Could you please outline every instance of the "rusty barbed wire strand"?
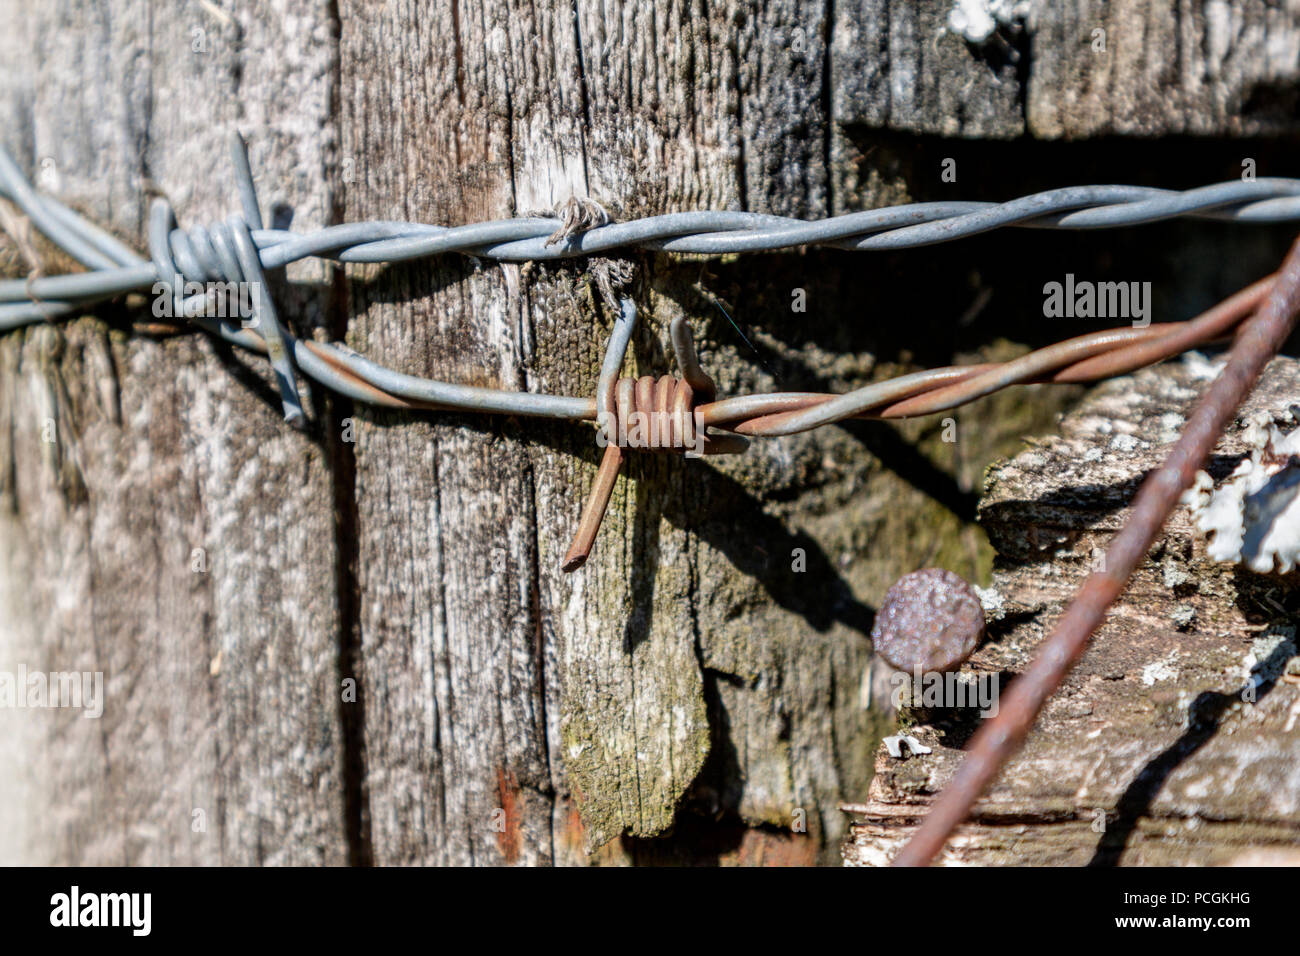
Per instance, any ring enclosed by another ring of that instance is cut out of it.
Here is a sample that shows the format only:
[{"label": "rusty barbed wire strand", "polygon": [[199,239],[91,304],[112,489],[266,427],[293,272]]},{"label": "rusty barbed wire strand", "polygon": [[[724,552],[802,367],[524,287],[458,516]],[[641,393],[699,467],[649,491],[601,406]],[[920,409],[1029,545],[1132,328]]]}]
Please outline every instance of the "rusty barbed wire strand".
[{"label": "rusty barbed wire strand", "polygon": [[1234,413],[1294,328],[1300,311],[1300,238],[1292,246],[1258,311],[1242,324],[1222,370],[1195,406],[1181,435],[1160,468],[1145,480],[1134,499],[1130,516],[1104,553],[1104,569],[1091,573],[1025,671],[1012,682],[996,716],[984,723],[973,737],[958,770],[928,812],[919,827],[892,863],[898,867],[929,864],[1010,756],[1019,748],[1041,709],[1088,647],[1091,636],[1104,622],[1109,609],[1147,553],[1178,500],[1216,444]]},{"label": "rusty barbed wire strand", "polygon": [[[461,385],[408,375],[379,365],[341,344],[298,339],[278,319],[263,274],[311,255],[348,263],[393,261],[454,251],[504,259],[566,257],[633,245],[670,251],[712,254],[822,244],[854,249],[901,248],[958,238],[1001,227],[1102,228],[1190,215],[1257,223],[1300,217],[1300,180],[1272,180],[1225,183],[1180,193],[1139,187],[1069,187],[1002,203],[927,203],[856,213],[814,223],[746,213],[680,213],[606,225],[607,214],[506,220],[451,228],[388,222],[345,224],[303,234],[263,229],[245,141],[236,133],[229,144],[242,213],[210,228],[179,229],[168,201],[155,198],[149,213],[150,261],[52,198],[35,192],[11,158],[0,149],[0,197],[10,199],[38,229],[91,271],[0,282],[0,330],[68,316],[99,300],[147,288],[170,299],[176,315],[231,343],[269,356],[288,422],[305,424],[294,370],[356,401],[394,408],[453,410],[618,424],[632,414],[672,413],[658,406],[673,397],[678,417],[690,410],[705,453],[734,453],[748,437],[786,436],[850,418],[905,418],[948,410],[1011,385],[1083,382],[1136,369],[1228,335],[1266,296],[1274,279],[1263,279],[1191,321],[1101,331],[1060,342],[1008,362],[941,368],[908,374],[843,393],[773,393],[715,399],[713,383],[699,364],[685,318],[674,319],[669,333],[684,382],[655,390],[628,384],[620,400],[618,376],[635,320],[635,307],[625,298],[611,335],[595,398],[582,398]],[[597,483],[564,566],[578,567],[588,554],[624,454],[617,440],[607,445]],[[244,328],[213,312],[222,284],[252,284],[254,321]],[[686,443],[644,444],[648,450],[686,450]]]}]

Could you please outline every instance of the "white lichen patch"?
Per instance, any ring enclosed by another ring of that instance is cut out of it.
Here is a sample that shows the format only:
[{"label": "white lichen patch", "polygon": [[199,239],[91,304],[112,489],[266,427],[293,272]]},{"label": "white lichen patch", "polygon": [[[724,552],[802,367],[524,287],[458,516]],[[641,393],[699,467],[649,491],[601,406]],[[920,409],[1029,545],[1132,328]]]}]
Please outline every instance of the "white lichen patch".
[{"label": "white lichen patch", "polygon": [[1164,657],[1143,667],[1141,678],[1143,685],[1152,686],[1158,682],[1172,679],[1176,677],[1178,672],[1176,664],[1178,657],[1177,651],[1171,651]]},{"label": "white lichen patch", "polygon": [[1196,609],[1191,605],[1184,604],[1176,606],[1170,615],[1172,621],[1179,630],[1189,630],[1195,622],[1196,618]]},{"label": "white lichen patch", "polygon": [[1185,423],[1185,419],[1180,413],[1170,412],[1162,415],[1159,420],[1159,442],[1164,443],[1170,443],[1177,440]]},{"label": "white lichen patch", "polygon": [[1191,576],[1184,567],[1171,560],[1166,560],[1162,566],[1162,577],[1165,588],[1172,591],[1192,580]]},{"label": "white lichen patch", "polygon": [[1244,564],[1256,573],[1291,572],[1300,562],[1300,428],[1284,435],[1266,413],[1249,418],[1244,436],[1251,453],[1218,489],[1206,472],[1198,472],[1191,488],[1182,497],[1191,510],[1193,523],[1207,539],[1207,552],[1214,561]]},{"label": "white lichen patch", "polygon": [[972,44],[981,45],[989,41],[999,29],[1017,30],[1030,12],[1030,4],[1022,0],[955,0],[947,21],[948,29],[962,36]]},{"label": "white lichen patch", "polygon": [[1192,378],[1198,381],[1211,381],[1216,379],[1226,365],[1224,361],[1212,361],[1203,354],[1197,351],[1190,351],[1183,356],[1183,364]]},{"label": "white lichen patch", "polygon": [[1242,661],[1241,672],[1244,678],[1254,679],[1258,682],[1275,678],[1285,669],[1287,660],[1296,653],[1295,628],[1289,625],[1274,625],[1265,633],[1252,640],[1251,648]]},{"label": "white lichen patch", "polygon": [[926,755],[932,753],[932,749],[919,741],[911,735],[902,734],[885,737],[883,741],[890,756],[897,759],[901,759],[908,755]]},{"label": "white lichen patch", "polygon": [[991,617],[1000,618],[1004,605],[1003,596],[993,587],[985,589],[974,584],[973,588],[986,614]]},{"label": "white lichen patch", "polygon": [[1115,429],[1114,419],[1098,415],[1084,415],[1073,425],[1081,434],[1111,434]]}]

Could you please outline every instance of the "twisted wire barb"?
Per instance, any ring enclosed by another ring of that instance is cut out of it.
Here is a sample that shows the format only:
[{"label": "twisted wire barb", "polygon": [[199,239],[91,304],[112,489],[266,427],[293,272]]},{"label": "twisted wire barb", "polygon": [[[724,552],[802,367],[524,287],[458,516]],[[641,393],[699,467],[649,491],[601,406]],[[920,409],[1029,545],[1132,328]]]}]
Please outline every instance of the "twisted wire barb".
[{"label": "twisted wire barb", "polygon": [[[519,218],[454,227],[379,221],[334,225],[305,234],[264,228],[244,140],[235,133],[231,152],[242,213],[214,226],[180,229],[167,199],[155,198],[149,213],[149,261],[53,198],[36,193],[9,155],[0,148],[0,197],[13,201],[41,232],[89,270],[82,273],[0,281],[0,331],[71,315],[96,301],[147,288],[171,298],[175,313],[226,341],[269,356],[287,422],[305,426],[297,371],[353,400],[383,406],[604,421],[619,410],[614,387],[630,336],[636,308],[625,299],[609,343],[597,397],[573,397],[468,386],[412,376],[378,365],[341,344],[299,339],[280,321],[265,285],[265,273],[311,256],[358,263],[393,262],[449,252],[512,261],[576,257],[628,247],[710,255],[817,245],[856,250],[909,248],[966,237],[1001,227],[1092,229],[1147,223],[1182,215],[1255,224],[1300,219],[1300,179],[1270,179],[1227,182],[1181,192],[1134,186],[1075,186],[1038,193],[1003,203],[961,202],[919,203],[845,215],[815,222],[751,213],[716,211],[674,213],[620,223],[605,223],[605,216]],[[1084,382],[1133,370],[1228,335],[1268,295],[1273,276],[1243,290],[1193,321],[1095,332],[1037,350],[1011,362],[933,369],[874,383],[845,394],[771,393],[714,400],[710,380],[700,367],[684,319],[673,322],[671,334],[697,428],[714,450],[735,449],[741,438],[789,435],[850,418],[903,418],[947,410],[1014,384]],[[255,320],[240,326],[212,313],[222,284],[251,283]],[[594,534],[605,506],[590,504],[566,564],[579,565],[584,528]],[[596,490],[607,501],[623,452],[607,452]],[[622,401],[623,412],[654,407],[654,399]],[[709,436],[710,427],[734,433]]]},{"label": "twisted wire barb", "polygon": [[743,453],[749,440],[739,435],[709,434],[698,400],[711,405],[716,394],[715,382],[699,364],[690,329],[684,317],[678,315],[670,325],[670,337],[682,376],[679,380],[667,375],[661,377],[617,378],[637,319],[634,305],[625,298],[608,345],[597,390],[597,420],[601,430],[598,441],[605,449],[598,471],[572,543],[560,566],[566,572],[576,571],[587,559],[594,544],[622,462],[624,446],[653,451],[672,451],[694,456]]}]

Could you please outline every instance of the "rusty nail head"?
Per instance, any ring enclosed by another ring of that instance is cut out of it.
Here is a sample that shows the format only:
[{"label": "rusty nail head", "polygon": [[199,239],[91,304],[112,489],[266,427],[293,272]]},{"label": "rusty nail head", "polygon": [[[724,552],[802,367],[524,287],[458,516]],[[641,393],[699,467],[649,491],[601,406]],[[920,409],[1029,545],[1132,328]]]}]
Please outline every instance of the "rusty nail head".
[{"label": "rusty nail head", "polygon": [[970,585],[957,574],[938,568],[928,568],[904,575],[889,589],[875,619],[872,635],[875,651],[894,667],[907,672],[947,671],[958,667],[977,647],[984,633],[985,621],[982,603]]}]

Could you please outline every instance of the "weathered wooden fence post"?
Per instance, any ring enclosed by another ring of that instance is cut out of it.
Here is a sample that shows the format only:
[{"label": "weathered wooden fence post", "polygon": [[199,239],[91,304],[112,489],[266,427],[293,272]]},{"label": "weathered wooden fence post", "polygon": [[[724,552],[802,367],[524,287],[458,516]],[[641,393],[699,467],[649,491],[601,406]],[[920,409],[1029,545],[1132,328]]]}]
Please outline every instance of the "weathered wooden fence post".
[{"label": "weathered wooden fence post", "polygon": [[[989,560],[971,520],[982,465],[1057,412],[1063,397],[997,397],[955,419],[963,440],[946,442],[941,422],[848,427],[759,444],[744,458],[707,462],[645,457],[624,470],[593,559],[573,576],[558,569],[598,459],[591,429],[502,418],[376,412],[315,392],[306,435],[284,427],[262,365],[198,335],[156,339],[128,333],[147,300],[0,337],[0,669],[103,671],[104,715],[18,709],[0,712],[0,744],[14,773],[0,774],[0,863],[351,863],[832,862],[846,822],[836,805],[865,792],[878,724],[867,704],[871,609],[897,574],[934,562],[976,578]],[[238,208],[223,138],[234,127],[246,134],[268,219],[304,228],[369,217],[455,224],[549,210],[573,197],[595,199],[617,218],[692,208],[729,208],[814,217],[915,198],[1010,198],[1030,186],[1092,180],[1098,153],[1009,166],[1013,139],[1169,133],[1290,135],[1296,64],[1263,55],[1300,24],[1252,0],[1221,4],[1236,30],[1153,3],[1042,5],[985,41],[959,35],[943,2],[648,4],[295,0],[153,4],[141,0],[0,0],[0,139],[40,185],[142,250],[148,197],[165,193],[185,223],[217,221]],[[1034,302],[1042,271],[1016,284],[1026,257],[1071,247],[1007,238],[1008,246],[862,258],[825,252],[711,260],[641,254],[610,262],[518,266],[450,256],[379,269],[300,263],[273,292],[299,333],[339,339],[390,367],[453,381],[591,395],[610,323],[601,277],[626,270],[644,320],[633,350],[638,371],[668,372],[667,321],[688,315],[720,389],[847,388],[914,362],[990,353],[981,336],[1036,337],[1013,323],[964,332],[995,283],[1007,312]],[[1231,174],[1240,148],[1211,149],[1176,173],[1134,169],[1126,178],[1189,186]],[[1198,288],[1168,296],[1171,311],[1250,271],[1249,256],[1202,273]],[[21,277],[34,267],[0,235],[0,269]],[[1151,278],[1169,278],[1171,265],[1146,251]],[[37,245],[46,272],[67,267]]]}]

